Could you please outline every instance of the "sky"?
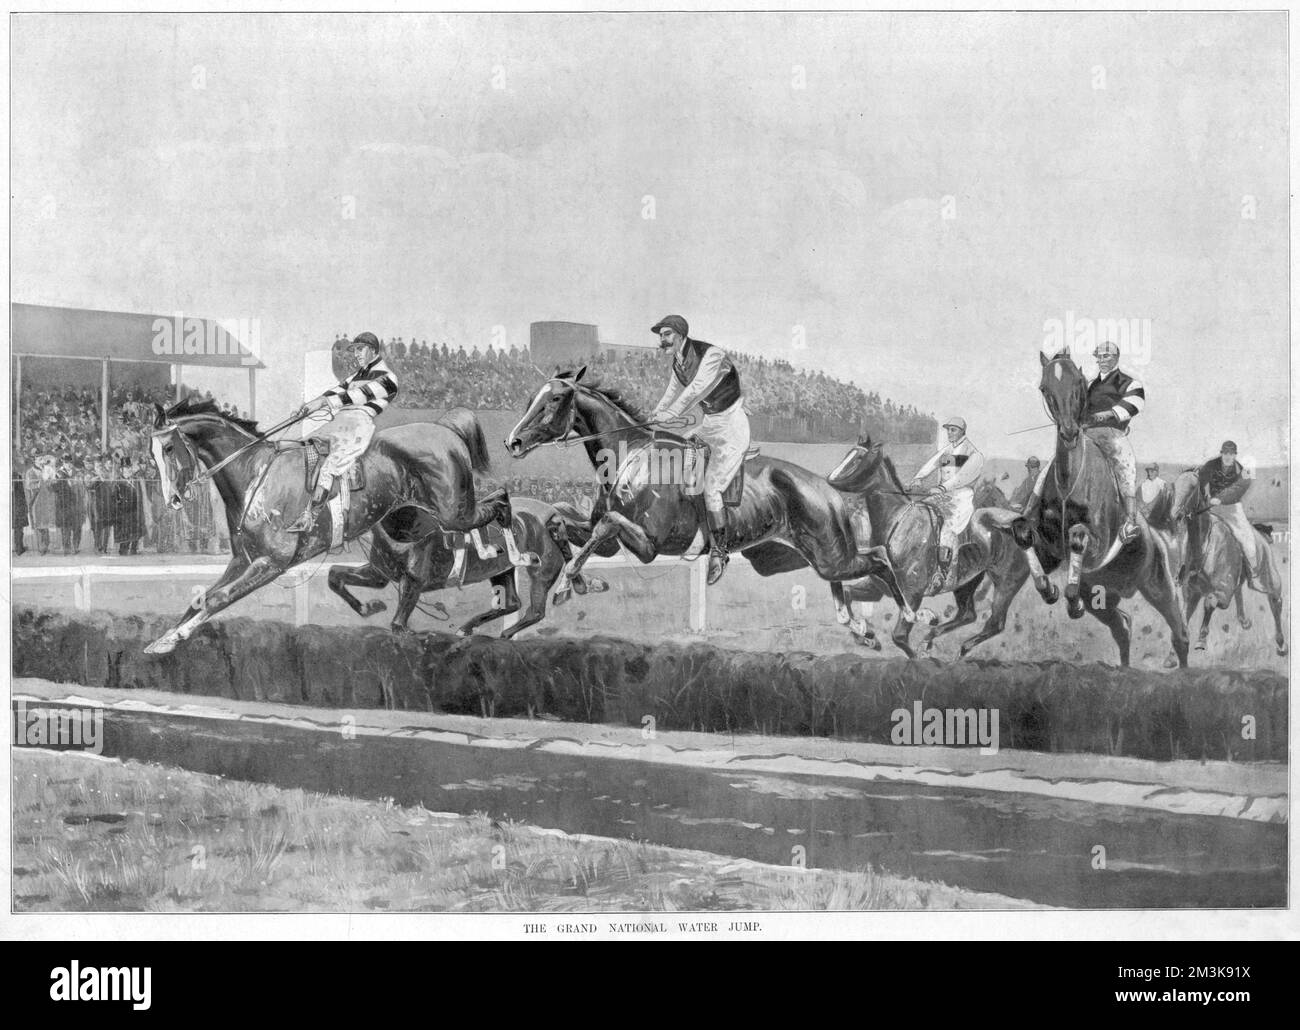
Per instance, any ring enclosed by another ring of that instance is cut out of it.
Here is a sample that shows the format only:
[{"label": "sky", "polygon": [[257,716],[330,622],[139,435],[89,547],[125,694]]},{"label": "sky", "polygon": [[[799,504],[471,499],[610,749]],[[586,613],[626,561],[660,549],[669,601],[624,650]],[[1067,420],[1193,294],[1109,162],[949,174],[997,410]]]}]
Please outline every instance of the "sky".
[{"label": "sky", "polygon": [[1287,74],[1284,14],[874,14],[870,15],[18,16],[12,21],[12,297],[14,301],[257,320],[260,330],[259,416],[268,421],[301,400],[303,353],[360,331],[477,345],[526,343],[530,321],[558,319],[598,323],[605,342],[652,344],[651,323],[680,312],[701,339],[828,373],[940,416],[963,415],[985,453],[1013,458],[1049,449],[1051,433],[1010,434],[1043,423],[1037,358],[1056,320],[1085,335],[1096,322],[1136,320],[1124,366],[1144,380],[1149,401],[1132,434],[1139,456],[1190,458],[1213,453],[1226,435],[1259,463],[1286,461],[1289,432]]}]

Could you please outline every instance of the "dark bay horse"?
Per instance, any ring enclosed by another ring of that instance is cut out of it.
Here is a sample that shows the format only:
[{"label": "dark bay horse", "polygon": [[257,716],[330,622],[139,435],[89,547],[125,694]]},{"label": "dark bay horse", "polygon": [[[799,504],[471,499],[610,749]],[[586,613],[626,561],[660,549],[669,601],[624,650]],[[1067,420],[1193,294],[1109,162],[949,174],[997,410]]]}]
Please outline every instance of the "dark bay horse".
[{"label": "dark bay horse", "polygon": [[1178,602],[1177,584],[1165,539],[1140,518],[1138,534],[1126,544],[1119,533],[1126,517],[1119,487],[1106,455],[1081,427],[1087,396],[1086,378],[1065,351],[1050,358],[1040,352],[1042,367],[1040,391],[1056,427],[1056,453],[1045,481],[1038,519],[1015,518],[1010,530],[1027,557],[1036,588],[1047,604],[1055,603],[1060,594],[1047,577],[1063,562],[1068,563],[1066,594],[1068,615],[1075,620],[1088,612],[1108,628],[1118,648],[1121,666],[1130,664],[1131,618],[1118,604],[1138,591],[1169,625],[1173,650],[1181,667],[1187,666],[1188,639],[1185,619]]},{"label": "dark bay horse", "polygon": [[[425,510],[409,505],[373,526],[366,565],[333,565],[328,576],[329,587],[363,618],[387,610],[384,600],[360,601],[348,588],[382,589],[392,582],[398,585],[398,603],[392,622],[393,632],[408,632],[407,624],[423,593],[489,581],[492,587],[492,606],[461,625],[458,634],[465,637],[482,624],[519,612],[521,603],[516,584],[516,569],[527,583],[527,605],[521,618],[500,635],[505,640],[542,620],[546,612],[549,590],[559,582],[554,598],[556,605],[566,602],[573,592],[563,570],[572,556],[565,517],[551,505],[533,498],[512,498],[513,530],[520,547],[538,556],[538,563],[522,566],[511,560],[502,528],[494,522],[483,529],[489,546],[483,550],[471,549],[464,533],[445,533]],[[581,591],[601,592],[607,588],[603,581],[590,576]]]},{"label": "dark bay horse", "polygon": [[[698,498],[700,477],[692,471],[691,444],[677,436],[652,429],[642,414],[612,390],[585,378],[586,368],[558,374],[545,382],[505,441],[515,458],[522,458],[540,445],[571,440],[575,431],[602,483],[602,495],[592,515],[590,535],[569,565],[568,573],[574,580],[591,553],[609,553],[620,543],[644,563],[663,555],[685,556],[703,546],[703,507]],[[822,578],[834,583],[875,574],[896,591],[891,594],[909,619],[916,617],[897,585],[882,548],[859,554],[852,534],[848,498],[820,476],[790,462],[761,455],[745,463],[742,501],[729,514],[728,540],[761,576],[770,576],[809,566]]]},{"label": "dark bay horse", "polygon": [[1198,487],[1197,469],[1189,469],[1179,474],[1160,492],[1147,515],[1148,522],[1164,536],[1184,592],[1186,617],[1190,625],[1198,607],[1202,607],[1202,620],[1194,649],[1205,650],[1212,614],[1235,603],[1238,625],[1245,631],[1253,626],[1244,609],[1242,591],[1247,585],[1266,595],[1275,624],[1274,643],[1279,656],[1288,654],[1283,622],[1283,580],[1265,527],[1253,526],[1256,546],[1262,556],[1256,582],[1251,583],[1240,544],[1206,504]]},{"label": "dark bay horse", "polygon": [[[937,512],[922,500],[909,495],[882,446],[863,437],[828,478],[831,485],[848,494],[860,494],[866,501],[873,541],[884,548],[905,598],[916,609],[926,596],[936,560],[936,542],[940,524]],[[963,657],[978,645],[1002,632],[1010,605],[1030,575],[1025,555],[998,526],[1007,526],[1016,514],[1008,509],[977,508],[970,523],[969,542],[963,544],[955,558],[952,590],[959,610],[952,618],[931,628],[923,644],[929,651],[935,638],[976,621],[975,597],[986,579],[993,584],[992,608],[981,630],[961,644],[960,652]],[[864,579],[842,585],[844,601],[878,601],[884,593],[876,579]],[[891,640],[910,657],[915,656],[909,641],[913,623],[897,619]]]},{"label": "dark bay horse", "polygon": [[[308,501],[302,441],[271,441],[260,436],[255,423],[223,414],[213,402],[187,399],[166,410],[157,406],[152,450],[164,499],[175,509],[215,465],[221,468],[211,475],[222,500],[232,548],[231,561],[220,577],[184,614],[176,626],[146,648],[147,653],[168,653],[217,613],[283,574],[286,570],[328,550],[333,513],[308,534],[283,531]],[[488,469],[488,454],[482,430],[471,412],[454,408],[435,423],[413,423],[377,432],[364,458],[365,489],[354,493],[346,516],[345,539],[355,539],[406,505],[417,505],[448,530],[471,531],[495,521],[509,525],[510,501],[503,491],[476,501],[473,474]]]}]

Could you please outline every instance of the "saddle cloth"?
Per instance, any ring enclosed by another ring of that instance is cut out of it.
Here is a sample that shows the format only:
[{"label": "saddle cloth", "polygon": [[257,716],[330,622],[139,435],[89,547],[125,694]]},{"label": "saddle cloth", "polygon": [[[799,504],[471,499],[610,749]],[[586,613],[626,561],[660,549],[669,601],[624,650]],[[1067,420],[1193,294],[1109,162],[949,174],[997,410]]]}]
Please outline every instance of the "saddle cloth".
[{"label": "saddle cloth", "polygon": [[[320,465],[330,452],[330,442],[328,438],[309,437],[303,445],[305,482],[306,489],[310,491],[314,489]],[[347,488],[351,493],[365,489],[363,457],[353,462],[348,471]]]},{"label": "saddle cloth", "polygon": [[[758,455],[760,451],[758,447],[751,447],[746,452],[738,470],[722,493],[724,506],[729,507],[737,507],[742,503],[745,475],[745,464]],[[711,449],[707,444],[701,444],[687,449],[687,462],[686,477],[688,482],[702,483]]]}]

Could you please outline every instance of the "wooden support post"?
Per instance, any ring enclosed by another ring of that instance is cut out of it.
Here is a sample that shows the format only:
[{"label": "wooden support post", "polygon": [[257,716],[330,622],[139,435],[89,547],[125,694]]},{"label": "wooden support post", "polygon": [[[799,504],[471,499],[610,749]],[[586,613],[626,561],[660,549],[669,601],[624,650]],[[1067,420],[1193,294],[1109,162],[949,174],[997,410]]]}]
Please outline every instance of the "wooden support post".
[{"label": "wooden support post", "polygon": [[706,554],[702,554],[690,566],[690,631],[703,634],[707,628],[707,584],[708,562]]}]

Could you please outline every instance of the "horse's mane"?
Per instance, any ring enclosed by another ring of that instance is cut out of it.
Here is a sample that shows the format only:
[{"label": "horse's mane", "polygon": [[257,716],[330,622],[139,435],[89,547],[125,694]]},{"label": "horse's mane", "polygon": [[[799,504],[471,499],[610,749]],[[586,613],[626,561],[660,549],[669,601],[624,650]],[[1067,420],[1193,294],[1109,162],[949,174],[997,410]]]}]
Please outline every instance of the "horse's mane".
[{"label": "horse's mane", "polygon": [[[635,422],[645,421],[645,417],[639,406],[625,397],[619,388],[604,385],[601,378],[588,373],[582,379],[580,385],[599,395],[608,401]],[[571,370],[557,373],[555,378],[573,380],[577,372]]]},{"label": "horse's mane", "polygon": [[869,435],[864,437],[859,441],[859,445],[869,449],[880,448],[880,465],[885,469],[892,487],[901,495],[906,495],[906,491],[902,482],[892,461],[888,455],[884,453],[883,444],[874,444]]},{"label": "horse's mane", "polygon": [[165,417],[172,419],[183,416],[212,415],[255,435],[260,435],[257,422],[253,420],[231,415],[221,410],[214,399],[198,399],[196,395],[190,395],[165,410]]}]

